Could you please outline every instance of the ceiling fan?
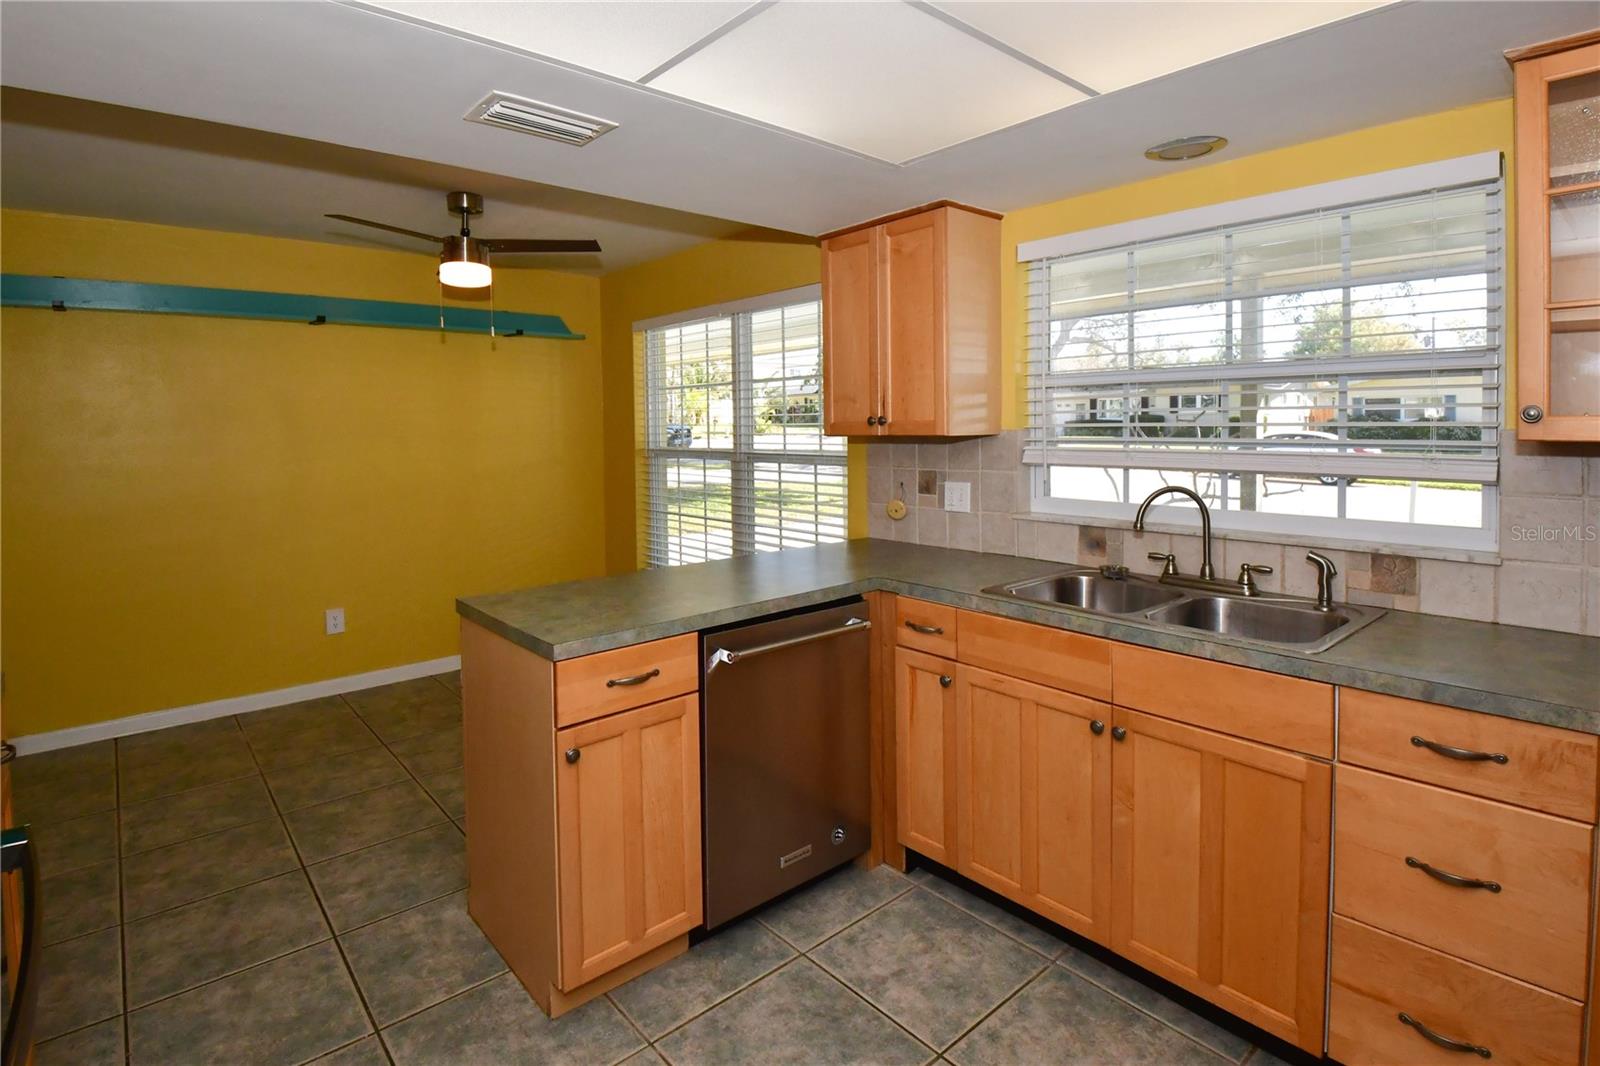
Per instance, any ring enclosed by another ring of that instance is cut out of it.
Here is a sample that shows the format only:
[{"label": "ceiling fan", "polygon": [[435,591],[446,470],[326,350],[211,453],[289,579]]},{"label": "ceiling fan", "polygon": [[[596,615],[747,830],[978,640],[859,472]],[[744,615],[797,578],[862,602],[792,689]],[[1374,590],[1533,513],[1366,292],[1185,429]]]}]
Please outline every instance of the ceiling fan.
[{"label": "ceiling fan", "polygon": [[592,253],[601,251],[599,242],[592,240],[478,238],[470,233],[469,218],[483,213],[483,197],[478,193],[454,191],[446,194],[447,209],[461,217],[459,234],[439,236],[344,214],[328,214],[324,217],[383,230],[441,244],[438,278],[445,285],[462,288],[483,288],[491,283],[490,253]]}]

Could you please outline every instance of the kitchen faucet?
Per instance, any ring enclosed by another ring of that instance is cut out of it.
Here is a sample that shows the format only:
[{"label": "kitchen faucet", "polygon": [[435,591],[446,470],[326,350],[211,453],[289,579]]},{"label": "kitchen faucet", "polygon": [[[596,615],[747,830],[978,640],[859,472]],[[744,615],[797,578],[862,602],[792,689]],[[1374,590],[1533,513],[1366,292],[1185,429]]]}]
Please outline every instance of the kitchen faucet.
[{"label": "kitchen faucet", "polygon": [[1216,580],[1212,559],[1212,545],[1209,509],[1203,499],[1190,489],[1174,485],[1166,485],[1152,492],[1139,506],[1132,528],[1136,532],[1143,532],[1146,514],[1153,501],[1165,494],[1179,494],[1192,499],[1199,508],[1201,518],[1203,546],[1203,561],[1199,574],[1200,579],[1208,581]]}]

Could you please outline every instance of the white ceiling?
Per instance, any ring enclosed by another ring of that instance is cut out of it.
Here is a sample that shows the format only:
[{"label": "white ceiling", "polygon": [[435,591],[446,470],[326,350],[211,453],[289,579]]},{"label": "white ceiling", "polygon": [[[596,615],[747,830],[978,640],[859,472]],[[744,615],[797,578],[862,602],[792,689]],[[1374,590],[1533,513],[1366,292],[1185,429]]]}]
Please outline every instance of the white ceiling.
[{"label": "white ceiling", "polygon": [[489,237],[594,238],[602,244],[600,254],[499,255],[504,264],[595,274],[655,258],[747,228],[743,224],[472,170],[168,115],[7,88],[0,92],[0,184],[6,207],[379,247],[436,257],[437,247],[411,238],[324,218],[325,213],[352,214],[428,233],[453,233],[458,221],[447,212],[443,192],[456,188],[485,195],[485,214],[474,221],[474,231]]},{"label": "white ceiling", "polygon": [[[1005,211],[1171,171],[1142,157],[1143,147],[1179,135],[1213,132],[1231,139],[1226,153],[1180,166],[1190,167],[1507,95],[1511,85],[1502,50],[1593,28],[1593,2],[1399,2],[1297,33],[1278,9],[1300,5],[1250,5],[1241,31],[1235,5],[1196,4],[1147,24],[1135,47],[1095,46],[1079,68],[1085,84],[1099,58],[1101,79],[1134,78],[1138,82],[974,137],[975,113],[994,127],[1062,99],[1077,42],[1069,20],[1093,20],[1095,4],[953,5],[939,13],[990,39],[984,63],[1030,42],[1014,92],[966,78],[973,37],[915,7],[885,13],[862,1],[808,6],[671,5],[670,15],[651,5],[502,5],[477,14],[521,24],[520,32],[492,22],[451,29],[354,3],[6,3],[0,74],[7,85],[237,126],[803,233],[816,233],[945,196]],[[620,127],[582,149],[462,121],[462,116],[491,89],[506,91],[617,121]],[[753,43],[789,17],[849,43],[842,49],[769,46],[766,63],[744,61],[733,44],[745,33]],[[917,15],[929,52],[920,56],[872,27]],[[932,144],[953,144],[899,165],[827,141],[843,136],[891,157],[918,150],[905,126]],[[696,57],[746,66],[719,87],[692,89]],[[888,85],[864,56],[895,56],[902,80]],[[689,91],[727,94],[756,118],[685,96]],[[1155,76],[1204,52],[1242,47],[1241,51]],[[913,110],[925,96],[948,113],[933,121]],[[635,79],[676,58],[682,60],[642,86]],[[1252,45],[1249,33],[1292,34]],[[700,48],[707,25],[726,32]],[[1235,27],[1220,38],[1204,32],[1229,21]],[[870,86],[853,94],[839,87],[852,79]]]}]

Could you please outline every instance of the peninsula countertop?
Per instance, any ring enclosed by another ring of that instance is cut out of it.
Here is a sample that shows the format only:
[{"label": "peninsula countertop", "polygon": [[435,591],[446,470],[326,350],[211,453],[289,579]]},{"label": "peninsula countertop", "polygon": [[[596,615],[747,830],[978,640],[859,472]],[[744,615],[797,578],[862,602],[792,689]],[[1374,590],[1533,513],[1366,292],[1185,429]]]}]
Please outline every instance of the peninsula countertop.
[{"label": "peninsula countertop", "polygon": [[712,628],[871,591],[881,590],[1187,655],[1566,728],[1600,735],[1600,638],[1393,610],[1327,651],[1311,654],[1241,642],[1201,632],[983,593],[984,588],[1052,573],[1070,564],[870,539],[844,542],[459,599],[458,614],[546,658],[561,660],[650,640]]}]

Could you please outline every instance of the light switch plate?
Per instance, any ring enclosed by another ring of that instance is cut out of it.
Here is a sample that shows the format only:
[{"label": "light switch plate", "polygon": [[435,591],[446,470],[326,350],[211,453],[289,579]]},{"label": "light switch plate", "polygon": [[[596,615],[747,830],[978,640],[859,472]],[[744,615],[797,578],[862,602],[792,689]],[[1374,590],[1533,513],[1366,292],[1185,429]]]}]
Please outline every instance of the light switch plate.
[{"label": "light switch plate", "polygon": [[971,505],[970,482],[956,482],[946,481],[944,488],[945,492],[944,509],[949,512],[971,513]]}]

